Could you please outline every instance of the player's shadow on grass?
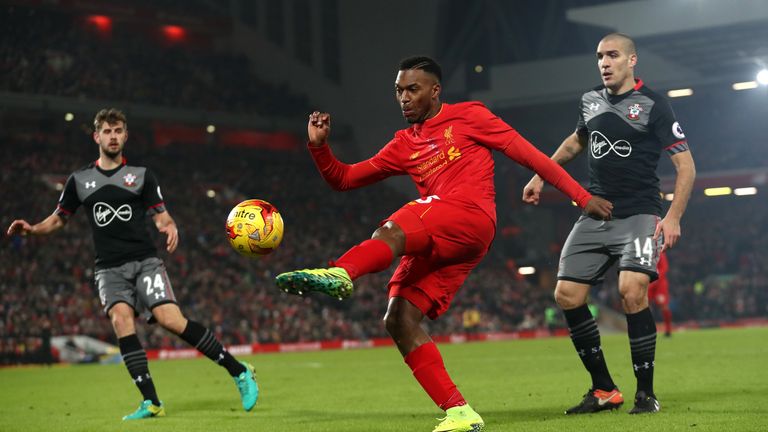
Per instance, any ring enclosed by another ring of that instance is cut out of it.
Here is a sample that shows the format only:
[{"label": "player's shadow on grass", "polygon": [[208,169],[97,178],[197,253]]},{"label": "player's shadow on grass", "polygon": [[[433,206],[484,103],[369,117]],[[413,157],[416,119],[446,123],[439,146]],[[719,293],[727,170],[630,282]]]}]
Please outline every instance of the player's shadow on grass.
[{"label": "player's shadow on grass", "polygon": [[[223,400],[220,398],[202,398],[178,399],[168,402],[164,402],[169,413],[194,412],[199,412],[203,411],[207,412],[236,413],[246,413],[243,409],[238,398],[235,394],[231,400]],[[259,409],[259,404],[252,411]]]},{"label": "player's shadow on grass", "polygon": [[[561,406],[551,406],[553,407],[530,408],[513,408],[502,410],[487,411],[485,410],[479,411],[487,425],[509,425],[522,422],[526,422],[537,421],[535,422],[558,420],[567,417],[564,412],[565,408]],[[619,410],[617,411],[607,411],[589,415],[594,416],[612,415],[623,411]]]}]

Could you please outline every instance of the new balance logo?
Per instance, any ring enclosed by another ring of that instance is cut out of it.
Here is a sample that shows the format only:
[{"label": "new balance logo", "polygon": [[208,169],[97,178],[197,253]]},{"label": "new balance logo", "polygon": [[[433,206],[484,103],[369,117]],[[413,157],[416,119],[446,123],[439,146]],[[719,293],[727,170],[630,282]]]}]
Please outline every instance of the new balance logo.
[{"label": "new balance logo", "polygon": [[87,182],[86,180],[85,185],[85,189],[95,188],[96,187],[96,183],[95,181]]}]

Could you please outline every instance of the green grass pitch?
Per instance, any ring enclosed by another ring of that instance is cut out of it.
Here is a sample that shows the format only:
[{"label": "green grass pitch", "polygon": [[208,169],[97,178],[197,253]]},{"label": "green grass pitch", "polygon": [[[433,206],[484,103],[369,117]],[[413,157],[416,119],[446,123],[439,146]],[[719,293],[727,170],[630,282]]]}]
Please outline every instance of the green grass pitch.
[{"label": "green grass pitch", "polygon": [[[263,355],[246,358],[255,364],[262,393],[257,407],[250,414],[242,411],[234,384],[227,374],[206,359],[150,362],[150,368],[167,411],[168,417],[124,423],[119,419],[138,405],[140,397],[122,365],[105,365],[8,368],[0,370],[0,431],[249,431],[431,431],[441,413],[419,387],[394,347],[375,349]],[[668,338],[659,337],[657,351],[656,391],[663,408],[657,415],[628,416],[635,384],[631,369],[626,335],[603,335],[603,345],[612,375],[628,400],[620,411],[581,416],[563,416],[563,410],[578,401],[589,386],[588,377],[567,338],[440,345],[447,367],[466,398],[485,419],[487,431],[708,431],[768,431],[768,328],[746,328],[679,332]]]}]

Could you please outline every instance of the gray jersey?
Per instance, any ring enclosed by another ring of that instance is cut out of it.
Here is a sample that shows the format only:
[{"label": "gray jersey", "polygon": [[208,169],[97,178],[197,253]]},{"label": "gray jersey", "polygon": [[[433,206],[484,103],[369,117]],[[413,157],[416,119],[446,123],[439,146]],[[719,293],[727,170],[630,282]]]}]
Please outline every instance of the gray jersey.
[{"label": "gray jersey", "polygon": [[137,261],[156,256],[156,249],[147,229],[147,215],[165,211],[163,199],[155,176],[145,167],[124,164],[114,170],[104,170],[94,162],[69,176],[55,213],[65,218],[72,214],[82,205],[86,208],[86,215],[91,225],[96,252],[96,268],[115,267],[131,261]]},{"label": "gray jersey", "polygon": [[683,132],[667,100],[643,85],[642,81],[638,81],[633,89],[621,95],[610,95],[602,85],[582,95],[579,107],[579,117],[576,132],[588,140],[589,192],[611,201],[614,205],[613,216],[619,218],[640,214],[661,215],[659,181],[656,170],[661,152],[665,151],[671,155],[688,150],[688,145]]}]

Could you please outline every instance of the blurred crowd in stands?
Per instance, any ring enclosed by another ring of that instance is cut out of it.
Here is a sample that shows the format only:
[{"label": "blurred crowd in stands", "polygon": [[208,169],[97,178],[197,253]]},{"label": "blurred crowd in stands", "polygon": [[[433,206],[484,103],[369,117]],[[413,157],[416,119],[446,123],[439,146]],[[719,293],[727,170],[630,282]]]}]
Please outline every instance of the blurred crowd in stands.
[{"label": "blurred crowd in stands", "polygon": [[108,99],[160,106],[246,114],[251,113],[278,117],[301,116],[310,111],[307,98],[303,95],[292,93],[286,84],[271,84],[260,79],[253,73],[254,65],[245,55],[239,53],[215,52],[206,44],[164,44],[157,34],[141,27],[117,25],[101,30],[81,16],[59,11],[9,6],[1,6],[0,11],[0,27],[4,30],[0,45],[0,91],[49,95],[98,100]]}]

